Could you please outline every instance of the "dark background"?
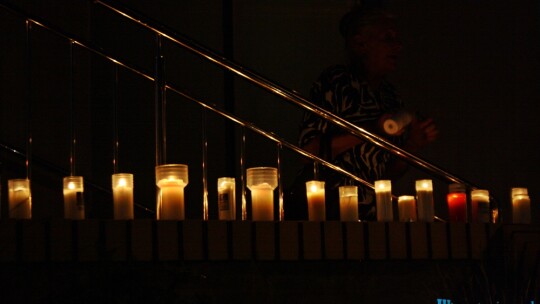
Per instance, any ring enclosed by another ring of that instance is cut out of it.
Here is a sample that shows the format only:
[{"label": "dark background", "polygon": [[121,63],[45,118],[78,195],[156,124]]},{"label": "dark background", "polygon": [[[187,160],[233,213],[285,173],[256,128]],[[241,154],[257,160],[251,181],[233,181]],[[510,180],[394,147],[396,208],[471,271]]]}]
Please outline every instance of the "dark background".
[{"label": "dark background", "polygon": [[[391,77],[409,108],[435,119],[441,133],[440,139],[423,152],[420,156],[492,193],[503,210],[503,217],[507,220],[510,187],[528,187],[532,201],[533,221],[539,221],[537,196],[540,191],[538,140],[540,136],[536,111],[540,95],[540,4],[536,1],[406,1],[396,0],[386,2],[398,15],[404,49],[399,70]],[[26,51],[25,21],[0,7],[0,141],[24,151],[28,121],[27,101],[31,100],[31,123],[33,160],[32,181],[34,218],[62,217],[61,174],[54,173],[38,165],[37,159],[43,159],[69,172],[70,138],[70,101],[72,97],[76,145],[76,174],[109,190],[113,168],[113,99],[118,89],[119,171],[135,173],[135,202],[150,209],[155,209],[154,174],[155,157],[154,122],[154,85],[146,79],[120,67],[116,86],[114,64],[77,46],[73,47],[73,77],[70,76],[70,42],[34,24],[30,33],[30,55]],[[254,71],[306,96],[313,81],[324,67],[345,61],[342,42],[337,31],[338,20],[356,1],[251,1],[235,0],[213,1],[141,1],[123,1],[127,5]],[[167,41],[164,46],[166,81],[195,97],[229,111],[295,143],[302,111],[198,58]],[[50,1],[3,1],[26,11],[65,31],[99,46],[122,61],[132,63],[153,76],[156,37],[147,30],[126,21],[90,1]],[[168,92],[167,162],[189,164],[190,183],[186,189],[187,218],[201,218],[202,208],[202,113],[199,106]],[[240,176],[239,156],[241,128],[228,126],[222,118],[207,112],[208,154],[208,181],[211,217],[217,217],[215,185],[219,176]],[[246,166],[276,166],[277,145],[247,132]],[[112,218],[111,195],[97,191],[86,191],[88,217]],[[2,189],[6,189],[7,179],[25,177],[24,161],[2,150]],[[394,187],[394,195],[414,194],[414,179],[429,177],[412,168]],[[289,151],[282,153],[283,185],[291,182],[300,166],[299,158]],[[444,217],[447,182],[436,180],[437,214]],[[136,217],[153,217],[151,213],[137,207]]]}]

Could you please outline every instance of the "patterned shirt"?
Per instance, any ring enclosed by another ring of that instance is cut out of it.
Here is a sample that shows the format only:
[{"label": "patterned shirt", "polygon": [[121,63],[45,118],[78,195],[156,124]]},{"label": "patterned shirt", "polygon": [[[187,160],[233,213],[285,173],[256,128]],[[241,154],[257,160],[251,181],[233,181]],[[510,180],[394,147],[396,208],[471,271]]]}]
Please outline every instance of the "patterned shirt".
[{"label": "patterned shirt", "polygon": [[[311,101],[317,105],[358,126],[376,123],[382,114],[396,111],[404,107],[396,93],[395,89],[390,83],[383,81],[378,91],[371,90],[365,80],[361,79],[357,70],[351,66],[340,65],[328,68],[323,72],[314,85],[310,93]],[[386,165],[394,156],[390,153],[366,141],[340,154],[333,157],[332,162],[342,168],[371,183],[384,177]],[[328,137],[348,132],[309,112],[304,115],[300,133],[300,146],[304,146],[314,138],[324,134]],[[334,177],[325,176],[326,181],[332,189],[345,184],[355,184],[350,179],[337,173],[328,173]],[[367,204],[372,202],[372,191],[360,187],[359,191],[360,199]],[[399,136],[389,139],[393,144],[401,145],[403,139]]]}]

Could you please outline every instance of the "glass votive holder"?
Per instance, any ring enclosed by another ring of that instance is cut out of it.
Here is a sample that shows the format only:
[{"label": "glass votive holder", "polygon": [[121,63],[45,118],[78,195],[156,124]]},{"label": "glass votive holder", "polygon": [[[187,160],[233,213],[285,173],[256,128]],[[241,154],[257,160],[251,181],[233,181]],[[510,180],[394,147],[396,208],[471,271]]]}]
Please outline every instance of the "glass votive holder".
[{"label": "glass votive holder", "polygon": [[513,187],[515,188],[511,188],[511,197],[513,197],[517,195],[528,195],[528,188],[520,187]]},{"label": "glass votive holder", "polygon": [[9,179],[8,182],[8,192],[9,214],[9,218],[18,219],[31,219],[32,211],[31,193],[30,186],[30,179]]},{"label": "glass votive holder", "polygon": [[255,167],[246,169],[246,185],[251,192],[252,206],[252,221],[274,221],[274,189],[278,186],[277,173],[277,168],[267,167]]},{"label": "glass votive holder", "polygon": [[84,193],[84,184],[82,176],[67,176],[69,177],[64,177],[63,182],[64,209],[64,218],[74,220],[81,220],[85,219]]},{"label": "glass votive holder", "polygon": [[325,202],[325,181],[316,181],[314,180],[306,182],[306,190],[308,209],[308,221],[326,221]]},{"label": "glass votive holder", "polygon": [[491,214],[490,207],[489,190],[476,189],[471,191],[471,202],[472,222],[488,223],[491,222]]},{"label": "glass votive holder", "polygon": [[222,177],[217,179],[218,197],[218,216],[219,220],[236,220],[236,207],[235,178],[231,177]]},{"label": "glass votive holder", "polygon": [[339,189],[340,214],[340,221],[359,221],[358,208],[358,186],[340,186]]},{"label": "glass votive holder", "polygon": [[376,201],[376,205],[377,221],[384,222],[393,221],[392,195],[391,192],[391,180],[377,180],[374,185],[375,187]]},{"label": "glass votive holder", "polygon": [[399,221],[404,222],[415,222],[417,219],[417,206],[416,201],[414,196],[407,195],[403,195],[398,197],[398,203]]},{"label": "glass votive holder", "polygon": [[156,184],[159,188],[157,200],[157,220],[185,220],[184,189],[188,183],[188,166],[181,164],[167,164],[165,165],[160,165],[155,167],[156,180]]},{"label": "glass votive holder", "polygon": [[531,203],[527,188],[512,188],[511,191],[512,213],[512,223],[517,224],[531,224]]},{"label": "glass votive holder", "polygon": [[112,174],[113,206],[114,204],[114,220],[130,220],[134,219],[134,183],[133,174],[125,173]]},{"label": "glass votive holder", "polygon": [[455,183],[449,185],[449,192],[447,195],[448,213],[450,222],[467,222],[467,200],[466,189],[465,185]]},{"label": "glass votive holder", "polygon": [[418,221],[425,222],[434,222],[434,208],[433,189],[432,180],[426,179],[422,180],[416,180],[416,191],[417,199],[416,203],[417,207]]}]

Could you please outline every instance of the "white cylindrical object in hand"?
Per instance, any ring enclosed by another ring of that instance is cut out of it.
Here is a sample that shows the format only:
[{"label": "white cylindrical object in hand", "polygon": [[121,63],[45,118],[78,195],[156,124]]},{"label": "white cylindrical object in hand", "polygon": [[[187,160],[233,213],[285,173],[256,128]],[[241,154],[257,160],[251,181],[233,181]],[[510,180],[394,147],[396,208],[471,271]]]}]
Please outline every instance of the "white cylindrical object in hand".
[{"label": "white cylindrical object in hand", "polygon": [[134,219],[134,201],[133,186],[134,188],[133,174],[123,173],[112,174],[113,203],[114,207],[114,219],[119,220],[130,220]]},{"label": "white cylindrical object in hand", "polygon": [[391,194],[391,180],[379,180],[375,182],[376,204],[377,221],[384,222],[393,221],[392,195]]},{"label": "white cylindrical object in hand", "polygon": [[404,128],[413,120],[414,116],[410,112],[403,110],[397,112],[383,122],[383,127],[385,132],[390,135],[394,135],[397,134]]},{"label": "white cylindrical object in hand", "polygon": [[306,191],[308,207],[308,221],[326,221],[325,202],[325,196],[324,181],[316,181],[315,180],[306,182]]},{"label": "white cylindrical object in hand", "polygon": [[274,189],[278,186],[277,173],[277,168],[265,167],[254,167],[246,170],[246,185],[251,192],[252,204],[252,221],[274,221]]},{"label": "white cylindrical object in hand", "polygon": [[184,193],[184,189],[188,182],[188,166],[181,164],[167,164],[156,166],[156,183],[159,188],[157,200],[157,220],[185,220]]},{"label": "white cylindrical object in hand", "polygon": [[424,180],[417,180],[416,184],[417,204],[418,220],[422,222],[434,222],[434,209],[433,188],[431,180],[426,179]]},{"label": "white cylindrical object in hand", "polygon": [[490,223],[491,221],[490,201],[489,196],[489,190],[484,190],[478,189],[471,191],[471,199],[472,221],[475,222],[486,223]]},{"label": "white cylindrical object in hand", "polygon": [[218,216],[219,220],[236,220],[236,211],[235,188],[235,178],[231,177],[222,177],[218,179],[217,183],[218,191]]},{"label": "white cylindrical object in hand", "polygon": [[339,189],[340,213],[340,221],[359,221],[358,210],[358,186],[340,186]]},{"label": "white cylindrical object in hand", "polygon": [[30,180],[26,179],[9,179],[8,182],[8,191],[9,213],[9,218],[18,219],[31,219],[32,211],[32,207],[30,185]]},{"label": "white cylindrical object in hand", "polygon": [[399,220],[402,222],[414,222],[417,220],[417,216],[416,201],[414,197],[414,196],[405,195],[403,196],[399,196],[398,198],[398,202]]},{"label": "white cylindrical object in hand", "polygon": [[82,176],[68,176],[63,179],[63,185],[64,207],[64,215],[65,219],[77,220],[81,220],[85,219],[85,210],[83,194],[84,192],[84,184]]}]

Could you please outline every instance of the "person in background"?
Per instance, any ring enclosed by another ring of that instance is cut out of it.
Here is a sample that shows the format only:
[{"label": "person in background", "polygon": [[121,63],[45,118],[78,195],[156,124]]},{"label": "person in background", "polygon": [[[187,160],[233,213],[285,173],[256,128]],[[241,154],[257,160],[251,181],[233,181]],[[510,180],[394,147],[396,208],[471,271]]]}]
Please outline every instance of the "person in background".
[{"label": "person in background", "polygon": [[[357,6],[343,16],[338,29],[344,39],[349,60],[349,64],[332,66],[324,70],[314,84],[310,92],[310,99],[313,103],[370,132],[383,137],[392,143],[414,154],[438,137],[438,131],[432,119],[421,119],[415,116],[406,129],[391,136],[383,131],[383,122],[393,114],[405,108],[392,84],[387,81],[386,76],[395,70],[403,47],[395,25],[395,17],[381,6]],[[369,142],[355,136],[310,112],[305,114],[300,129],[300,146],[306,150],[327,160],[371,183],[381,179],[396,179],[405,172],[407,166],[400,158]],[[320,165],[321,177],[325,182],[328,219],[339,219],[338,192],[338,186],[358,184],[357,182]],[[306,209],[305,187],[300,186],[307,180],[313,179],[313,164],[307,164],[288,194],[294,205],[288,206],[292,218],[305,219]],[[359,186],[359,196],[361,218],[373,218],[374,194],[371,188]]]}]

